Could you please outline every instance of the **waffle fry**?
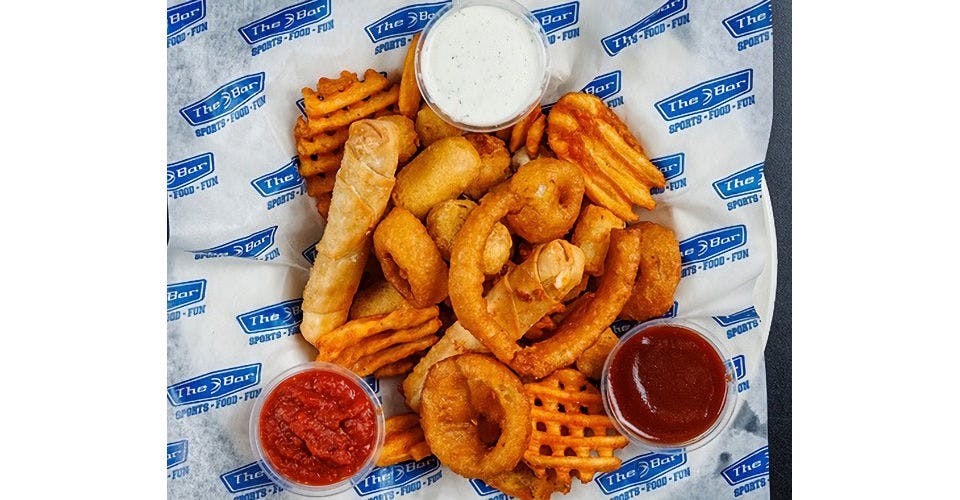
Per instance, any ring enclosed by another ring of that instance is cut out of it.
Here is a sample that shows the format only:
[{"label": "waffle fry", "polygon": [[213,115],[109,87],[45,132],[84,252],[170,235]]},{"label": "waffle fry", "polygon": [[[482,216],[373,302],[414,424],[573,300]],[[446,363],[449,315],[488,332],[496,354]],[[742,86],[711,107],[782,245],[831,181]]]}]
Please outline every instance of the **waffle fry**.
[{"label": "waffle fry", "polygon": [[376,465],[383,467],[409,460],[419,460],[431,454],[429,447],[426,443],[420,423],[420,417],[415,413],[408,413],[391,417],[385,421],[385,435],[383,449]]},{"label": "waffle fry", "polygon": [[323,155],[332,153],[341,148],[345,143],[348,137],[348,130],[346,127],[316,134],[310,133],[307,123],[302,117],[298,117],[297,125],[294,127],[300,129],[300,135],[301,139],[297,141],[297,152],[301,156]]},{"label": "waffle fry", "polygon": [[373,372],[374,377],[379,379],[402,375],[409,374],[422,356],[416,355],[412,356],[408,357],[381,367]]},{"label": "waffle fry", "polygon": [[[318,347],[319,353],[316,360],[334,363],[345,367],[364,377],[406,359],[432,346],[440,338],[434,335],[441,325],[436,306],[422,309],[402,308],[389,313],[351,320],[324,336]],[[397,370],[398,366],[393,366],[390,370]]]},{"label": "waffle fry", "polygon": [[[383,75],[372,69],[367,69],[364,74],[364,80],[360,81],[355,73],[343,71],[338,79],[320,78],[318,82],[316,92],[308,88],[301,89],[304,97],[304,105],[309,122],[313,122],[318,119],[327,118],[343,109],[363,101],[390,86],[390,82]],[[330,128],[331,129],[345,126],[341,124]]]},{"label": "waffle fry", "polygon": [[613,451],[626,446],[629,440],[617,432],[609,418],[605,415],[600,393],[581,372],[571,369],[561,369],[539,382],[525,384],[525,389],[531,402],[532,433],[523,459],[540,479],[548,476],[549,471],[555,473],[558,486],[564,493],[569,491],[573,477],[578,477],[583,484],[590,482],[596,472],[606,472],[616,470],[621,464],[620,459],[614,456]]},{"label": "waffle fry", "polygon": [[608,209],[620,218],[631,223],[639,219],[632,209],[637,206],[652,210],[656,204],[650,193],[651,188],[662,188],[666,185],[664,175],[646,157],[640,144],[621,120],[598,97],[584,93],[567,93],[555,104],[549,113],[547,134],[550,148],[561,158],[579,166],[584,174],[587,196],[596,204]]}]

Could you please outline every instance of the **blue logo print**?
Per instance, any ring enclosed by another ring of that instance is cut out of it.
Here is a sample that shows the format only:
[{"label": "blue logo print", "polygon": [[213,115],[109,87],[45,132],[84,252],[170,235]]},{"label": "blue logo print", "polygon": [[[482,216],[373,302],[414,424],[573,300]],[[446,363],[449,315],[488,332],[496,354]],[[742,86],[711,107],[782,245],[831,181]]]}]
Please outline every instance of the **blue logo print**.
[{"label": "blue logo print", "polygon": [[497,489],[487,484],[480,479],[470,479],[469,482],[473,488],[476,493],[480,496],[486,496],[500,492]]},{"label": "blue logo print", "polygon": [[260,380],[261,363],[255,363],[211,372],[167,387],[167,396],[170,403],[174,406],[179,406],[194,403],[213,400],[245,389],[257,385]]},{"label": "blue logo print", "polygon": [[664,120],[669,121],[710,110],[752,90],[752,68],[713,79],[696,85],[655,103],[655,107]]},{"label": "blue logo print", "polygon": [[685,156],[682,152],[677,154],[651,159],[650,161],[663,173],[666,180],[669,180],[678,177],[684,173],[684,166]]},{"label": "blue logo print", "polygon": [[610,56],[615,56],[626,47],[638,41],[643,35],[643,30],[668,18],[686,10],[687,6],[686,0],[669,0],[652,13],[634,24],[620,31],[601,39],[601,43],[605,52]]},{"label": "blue logo print", "polygon": [[273,484],[261,467],[259,462],[255,462],[227,472],[221,475],[220,479],[229,493],[235,493],[254,488],[266,486]]},{"label": "blue logo print", "polygon": [[362,496],[403,486],[441,468],[439,461],[435,456],[429,456],[420,461],[408,461],[386,467],[377,467],[360,482],[353,487],[356,493]]},{"label": "blue logo print", "polygon": [[167,35],[168,37],[176,34],[188,27],[203,19],[206,15],[205,0],[192,0],[168,8],[166,14],[168,30]]},{"label": "blue logo print", "polygon": [[678,310],[678,302],[674,300],[673,304],[670,309],[666,313],[659,317],[663,319],[676,317]]},{"label": "blue logo print", "polygon": [[579,18],[579,1],[576,1],[531,11],[531,13],[539,22],[543,29],[544,33],[548,35],[562,29],[573,25],[577,23]]},{"label": "blue logo print", "polygon": [[620,92],[621,88],[621,70],[615,70],[615,71],[598,76],[584,87],[581,91],[595,95],[602,100],[604,100]]},{"label": "blue logo print", "polygon": [[167,444],[167,467],[168,469],[185,462],[187,460],[188,446],[188,440],[182,440],[180,441],[172,442]]},{"label": "blue logo print", "polygon": [[746,244],[747,238],[745,225],[736,225],[705,232],[687,239],[680,242],[680,249],[682,265],[687,265],[703,261],[740,247]]},{"label": "blue logo print", "polygon": [[235,109],[242,105],[263,91],[265,74],[263,71],[236,79],[222,86],[200,101],[180,109],[180,113],[189,124],[193,126],[201,125],[228,115]]},{"label": "blue logo print", "polygon": [[764,446],[748,455],[722,471],[722,475],[727,482],[731,486],[769,474],[769,461],[768,446]]},{"label": "blue logo print", "polygon": [[259,256],[274,244],[275,234],[278,226],[271,227],[209,249],[193,251],[196,259],[232,256],[235,257],[254,258]]},{"label": "blue logo print", "polygon": [[251,183],[261,196],[268,197],[302,186],[304,181],[298,172],[299,161],[295,156],[289,163],[278,169],[255,179]]},{"label": "blue logo print", "polygon": [[248,44],[254,44],[271,37],[288,33],[303,27],[320,21],[331,15],[330,0],[309,0],[283,9],[237,29]]},{"label": "blue logo print", "polygon": [[714,316],[713,319],[721,326],[727,327],[739,323],[750,320],[760,320],[759,316],[753,305],[747,308],[729,315]]},{"label": "blue logo print", "polygon": [[733,371],[735,376],[736,380],[741,380],[745,375],[745,356],[741,354],[732,358],[726,362],[727,367]]},{"label": "blue logo print", "polygon": [[303,250],[302,254],[307,261],[312,265],[316,258],[317,255],[316,244],[320,242],[318,241]]},{"label": "blue logo print", "polygon": [[713,318],[721,327],[727,327],[726,333],[727,339],[732,339],[739,335],[758,327],[760,323],[760,318],[754,307],[750,307],[729,315],[714,316]]},{"label": "blue logo print", "polygon": [[637,321],[629,320],[618,319],[611,324],[610,327],[614,334],[618,337],[620,337],[636,325],[639,323]]},{"label": "blue logo print", "polygon": [[206,279],[196,280],[177,283],[167,285],[167,312],[172,311],[190,304],[201,302],[205,296]]},{"label": "blue logo print", "polygon": [[603,492],[608,495],[624,489],[642,484],[655,479],[685,464],[687,460],[686,452],[675,454],[648,453],[638,456],[625,462],[618,470],[597,475],[594,480]]},{"label": "blue logo print", "polygon": [[262,308],[239,315],[236,318],[245,333],[252,334],[297,327],[301,323],[303,314],[302,309],[302,299],[294,299],[267,306]]},{"label": "blue logo print", "polygon": [[437,12],[449,4],[450,0],[440,2],[411,5],[394,11],[364,28],[372,43],[376,43],[382,40],[413,34],[422,30],[429,21],[435,16]]},{"label": "blue logo print", "polygon": [[209,152],[196,156],[167,165],[167,173],[166,175],[168,191],[174,190],[198,180],[210,174],[214,171],[214,160],[213,153]]},{"label": "blue logo print", "polygon": [[764,0],[764,1],[737,13],[723,20],[723,24],[732,37],[739,38],[771,28],[773,23],[772,0]]},{"label": "blue logo print", "polygon": [[762,188],[761,183],[762,179],[764,164],[761,162],[717,181],[713,183],[714,190],[723,199],[728,199],[749,194],[761,192]]}]

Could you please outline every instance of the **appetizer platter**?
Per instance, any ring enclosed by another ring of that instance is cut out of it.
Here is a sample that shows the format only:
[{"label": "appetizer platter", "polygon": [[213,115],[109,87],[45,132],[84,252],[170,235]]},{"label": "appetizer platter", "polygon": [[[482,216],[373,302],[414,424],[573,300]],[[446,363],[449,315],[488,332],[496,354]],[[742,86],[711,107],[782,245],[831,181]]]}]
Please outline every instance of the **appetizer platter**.
[{"label": "appetizer platter", "polygon": [[[679,1],[639,8],[631,2],[612,2],[617,17],[592,4],[470,0],[424,4],[326,1],[280,5],[266,15],[208,10],[204,1],[170,6],[179,18],[192,12],[168,41],[171,62],[168,185],[171,226],[168,260],[168,495],[172,498],[243,498],[321,496],[340,498],[603,498],[767,495],[766,407],[763,358],[776,275],[773,221],[761,172],[770,122],[769,46],[740,45],[737,20],[768,17],[768,4],[694,9]],[[653,74],[643,61],[696,60],[732,20],[730,54],[707,59],[693,73],[723,76],[691,80],[682,69]],[[229,42],[201,33],[211,24],[233,26],[242,40]],[[241,75],[204,96],[202,80],[223,81],[222,74]],[[225,53],[227,70],[203,66]]]}]

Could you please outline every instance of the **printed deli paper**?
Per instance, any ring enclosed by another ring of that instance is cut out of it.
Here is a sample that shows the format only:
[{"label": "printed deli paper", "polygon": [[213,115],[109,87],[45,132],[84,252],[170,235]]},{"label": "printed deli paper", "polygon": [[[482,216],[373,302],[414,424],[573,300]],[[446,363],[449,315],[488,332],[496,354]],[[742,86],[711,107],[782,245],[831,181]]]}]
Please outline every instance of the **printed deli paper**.
[{"label": "printed deli paper", "polygon": [[[342,69],[360,72],[371,66],[396,80],[410,39],[446,2],[332,0],[236,2],[193,0],[168,6],[168,303],[167,473],[169,498],[293,498],[269,481],[256,463],[248,438],[248,419],[255,399],[266,382],[283,369],[312,357],[312,349],[299,337],[301,295],[323,225],[297,171],[292,127],[301,111],[300,88],[314,86],[320,76],[337,76]],[[526,0],[548,36],[552,79],[544,104],[554,103],[564,92],[582,90],[598,95],[628,123],[669,182],[656,196],[658,208],[641,216],[672,227],[681,241],[683,276],[670,315],[696,321],[710,329],[732,356],[740,399],[728,430],[705,447],[675,456],[645,454],[632,446],[619,451],[624,466],[584,484],[576,483],[567,498],[753,498],[769,496],[766,393],[763,354],[771,318],[776,264],[772,216],[762,173],[772,117],[772,14],[770,1]],[[364,482],[336,498],[502,498],[502,494],[479,481],[464,480],[431,458],[374,471]],[[404,408],[394,379],[372,381],[390,416]]]}]

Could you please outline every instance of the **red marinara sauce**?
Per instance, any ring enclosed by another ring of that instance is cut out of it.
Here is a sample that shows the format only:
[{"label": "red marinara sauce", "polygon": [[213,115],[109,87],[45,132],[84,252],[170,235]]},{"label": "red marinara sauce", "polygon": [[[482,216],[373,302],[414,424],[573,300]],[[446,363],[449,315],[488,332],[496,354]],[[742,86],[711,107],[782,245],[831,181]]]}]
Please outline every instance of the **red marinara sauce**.
[{"label": "red marinara sauce", "polygon": [[266,398],[259,417],[259,437],[264,454],[277,473],[296,483],[315,486],[330,485],[350,477],[359,471],[375,449],[377,437],[377,425],[375,408],[364,391],[356,382],[338,373],[320,370],[311,370],[296,374],[282,381]]},{"label": "red marinara sauce", "polygon": [[726,399],[727,379],[725,364],[715,348],[699,334],[686,328],[672,325],[656,325],[638,332],[624,342],[611,360],[608,375],[610,405],[619,410],[624,421],[643,439],[653,444],[666,446],[681,445],[697,438],[709,430],[720,416]]}]

